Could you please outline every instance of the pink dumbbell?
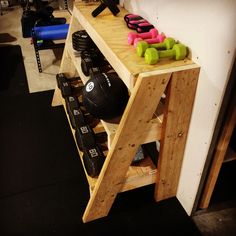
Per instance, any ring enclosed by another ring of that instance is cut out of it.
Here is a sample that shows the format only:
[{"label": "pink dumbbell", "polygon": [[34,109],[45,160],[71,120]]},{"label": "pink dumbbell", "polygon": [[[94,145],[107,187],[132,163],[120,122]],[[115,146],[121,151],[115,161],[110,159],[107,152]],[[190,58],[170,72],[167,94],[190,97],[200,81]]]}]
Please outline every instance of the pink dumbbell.
[{"label": "pink dumbbell", "polygon": [[156,38],[147,39],[137,38],[134,39],[134,44],[133,42],[134,47],[136,47],[138,42],[141,41],[145,41],[149,44],[159,43],[164,41],[165,37],[166,38],[164,34],[162,33],[163,34],[158,34]]},{"label": "pink dumbbell", "polygon": [[130,45],[134,43],[135,38],[140,38],[144,39],[151,38],[156,38],[158,35],[158,30],[154,28],[152,29],[148,32],[138,34],[136,33],[130,32],[128,35],[128,44],[130,44]]}]

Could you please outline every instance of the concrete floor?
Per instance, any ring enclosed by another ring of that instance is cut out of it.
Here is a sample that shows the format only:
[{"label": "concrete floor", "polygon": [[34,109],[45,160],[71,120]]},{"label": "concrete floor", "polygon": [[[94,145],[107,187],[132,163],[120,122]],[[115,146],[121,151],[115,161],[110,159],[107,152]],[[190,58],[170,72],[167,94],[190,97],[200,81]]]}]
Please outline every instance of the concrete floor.
[{"label": "concrete floor", "polygon": [[[42,65],[43,69],[43,73],[39,73],[37,67],[35,53],[33,49],[33,45],[31,43],[31,38],[22,38],[21,23],[22,8],[19,6],[15,6],[11,8],[3,11],[3,15],[0,18],[0,43],[13,44],[19,44],[21,47],[24,59],[24,61],[28,82],[30,93],[49,90],[54,89],[56,85],[55,75],[58,73],[63,50],[61,49],[47,50],[43,50],[39,52]],[[61,10],[53,13],[54,16],[63,17],[69,18],[69,14],[66,10]],[[10,35],[12,37],[12,41],[9,42],[7,39]]]},{"label": "concrete floor", "polygon": [[[40,56],[43,68],[43,73],[39,73],[37,67],[33,46],[30,38],[23,38],[22,35],[20,18],[21,20],[22,11],[21,7],[16,6],[3,12],[3,16],[0,16],[0,44],[4,43],[7,44],[18,44],[21,46],[25,65],[30,93],[34,93],[34,92],[50,90],[55,88],[56,84],[55,76],[59,70],[60,62],[62,55],[62,50],[48,50],[40,51]],[[225,207],[222,209],[218,209],[213,207],[203,211],[199,211],[194,215],[193,219],[196,224],[203,235],[225,236],[236,235],[236,207],[233,203],[233,206],[229,207]],[[69,20],[69,15],[65,10],[58,12],[53,13],[56,16],[66,16]],[[4,40],[10,36],[13,40]]]},{"label": "concrete floor", "polygon": [[202,235],[207,236],[235,236],[236,234],[236,208],[235,206],[231,208],[227,206],[227,208],[221,209],[222,210],[218,209],[211,210],[210,208],[207,210],[199,211],[193,218],[194,221],[197,226],[202,234]]}]

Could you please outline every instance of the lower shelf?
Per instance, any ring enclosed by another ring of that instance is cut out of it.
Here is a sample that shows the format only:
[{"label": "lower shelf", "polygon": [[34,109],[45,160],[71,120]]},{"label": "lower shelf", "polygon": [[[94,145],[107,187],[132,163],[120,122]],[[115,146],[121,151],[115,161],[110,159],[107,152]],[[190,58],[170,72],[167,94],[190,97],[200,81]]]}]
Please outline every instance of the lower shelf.
[{"label": "lower shelf", "polygon": [[[144,157],[146,158],[134,165],[131,165],[128,170],[127,174],[120,192],[122,192],[134,189],[140,187],[156,183],[156,175],[157,171],[156,167],[150,157]],[[79,149],[75,138],[75,132],[70,123],[70,120],[66,110],[65,102],[61,95],[61,100],[72,132],[78,151],[86,176],[90,189],[92,192],[97,182],[97,178],[93,178],[88,175],[83,164],[82,153]],[[102,131],[101,123],[100,125],[99,123],[99,128],[98,130]]]}]

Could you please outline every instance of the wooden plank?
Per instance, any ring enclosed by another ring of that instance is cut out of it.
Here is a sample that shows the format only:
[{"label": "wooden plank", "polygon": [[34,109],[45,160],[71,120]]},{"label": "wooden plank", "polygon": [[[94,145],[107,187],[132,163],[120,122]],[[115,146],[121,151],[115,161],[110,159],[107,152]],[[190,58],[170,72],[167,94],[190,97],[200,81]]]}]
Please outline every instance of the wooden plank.
[{"label": "wooden plank", "polygon": [[214,189],[220,170],[221,167],[224,160],[229,143],[231,137],[233,132],[233,130],[236,124],[236,109],[235,105],[236,101],[236,94],[233,98],[227,114],[227,117],[224,124],[223,129],[218,142],[215,153],[213,157],[213,160],[208,176],[203,193],[199,206],[200,208],[204,209],[208,207]]},{"label": "wooden plank", "polygon": [[134,47],[127,44],[127,36],[130,31],[127,27],[123,17],[128,13],[124,8],[120,8],[120,13],[116,17],[112,15],[108,8],[106,9],[100,14],[95,18],[91,16],[91,12],[98,6],[96,5],[87,5],[83,3],[75,3],[74,9],[75,15],[80,23],[88,33],[93,40],[110,63],[114,69],[125,83],[129,89],[132,89],[135,83],[134,80],[140,73],[157,70],[160,70],[194,64],[191,60],[187,59],[179,61],[172,60],[168,59],[166,60],[162,60],[155,65],[147,65],[144,60],[144,58],[137,57]]},{"label": "wooden plank", "polygon": [[163,125],[160,143],[160,152],[158,161],[157,176],[157,182],[155,192],[155,199],[158,201],[172,197],[176,195],[180,173],[184,151],[191,115],[199,73],[199,68],[192,69],[175,72],[173,73],[168,87],[164,115]]},{"label": "wooden plank", "polygon": [[142,142],[141,135],[146,126],[150,123],[154,112],[166,87],[172,73],[166,73],[168,74],[154,75],[146,75],[139,76],[132,93],[127,106],[123,115],[118,129],[112,143],[111,149],[109,152],[98,179],[97,183],[89,201],[83,216],[83,221],[86,222],[106,216],[110,209],[117,194],[120,190],[128,169],[138,148]]}]

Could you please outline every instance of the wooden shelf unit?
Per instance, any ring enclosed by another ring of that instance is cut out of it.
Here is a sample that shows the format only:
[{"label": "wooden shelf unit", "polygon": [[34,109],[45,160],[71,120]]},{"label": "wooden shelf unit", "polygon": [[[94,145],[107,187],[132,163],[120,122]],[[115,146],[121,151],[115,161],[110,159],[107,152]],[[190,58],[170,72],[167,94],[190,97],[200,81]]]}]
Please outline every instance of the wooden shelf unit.
[{"label": "wooden shelf unit", "polygon": [[[88,222],[106,216],[109,212],[117,194],[120,192],[155,183],[156,185],[154,196],[157,201],[172,197],[176,194],[185,146],[191,115],[200,68],[195,63],[188,59],[180,61],[168,60],[162,60],[155,66],[145,64],[144,59],[137,57],[134,48],[127,44],[127,35],[130,30],[126,26],[123,17],[127,12],[123,7],[117,17],[113,16],[107,8],[96,18],[91,17],[91,13],[97,6],[96,4],[88,5],[81,3],[75,3],[60,69],[60,73],[64,73],[70,77],[79,75],[84,83],[89,79],[81,73],[80,58],[75,55],[72,46],[72,33],[81,29],[85,29],[130,91],[130,98],[119,124],[113,124],[101,121],[102,125],[108,136],[108,151],[104,165],[98,178],[87,177],[91,190],[91,195],[83,216],[83,221]],[[160,140],[161,146],[157,166],[148,158],[141,162],[139,166],[130,166],[138,147],[142,144],[151,142]],[[56,87],[52,103],[53,107],[64,103],[58,88]],[[159,102],[165,91],[166,97],[164,106]],[[159,106],[163,108],[163,112],[158,111]]]}]

